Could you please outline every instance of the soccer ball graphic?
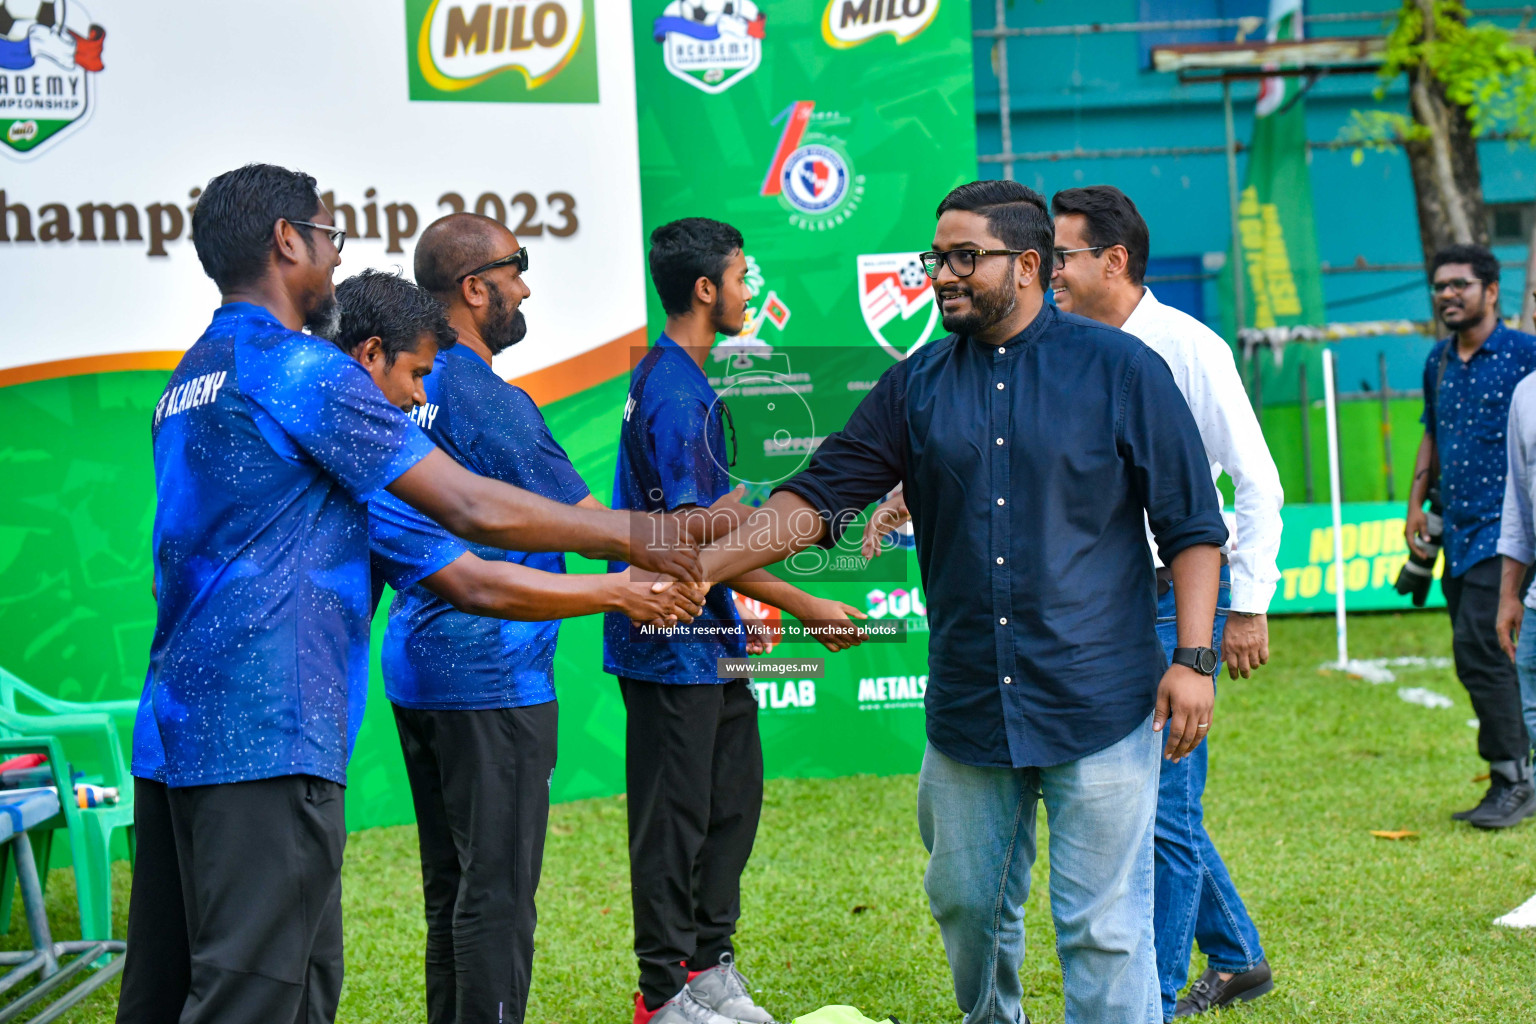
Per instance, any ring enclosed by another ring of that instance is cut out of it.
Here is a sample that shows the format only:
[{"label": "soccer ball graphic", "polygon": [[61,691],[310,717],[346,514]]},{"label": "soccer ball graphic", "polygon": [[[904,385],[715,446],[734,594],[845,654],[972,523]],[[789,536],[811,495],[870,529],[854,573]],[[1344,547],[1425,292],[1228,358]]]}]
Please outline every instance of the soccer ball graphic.
[{"label": "soccer ball graphic", "polygon": [[926,280],[926,275],[919,260],[914,258],[900,268],[898,275],[902,287],[908,289],[917,289],[923,287]]}]

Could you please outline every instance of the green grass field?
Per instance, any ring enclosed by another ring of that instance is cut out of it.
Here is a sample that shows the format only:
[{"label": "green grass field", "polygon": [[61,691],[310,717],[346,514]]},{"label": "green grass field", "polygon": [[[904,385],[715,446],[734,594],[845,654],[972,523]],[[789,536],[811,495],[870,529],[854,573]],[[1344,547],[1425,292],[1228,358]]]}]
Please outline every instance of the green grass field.
[{"label": "green grass field", "polygon": [[[1536,933],[1494,928],[1490,921],[1536,892],[1536,821],[1496,835],[1453,824],[1447,815],[1475,802],[1481,791],[1469,705],[1449,668],[1400,669],[1397,683],[1380,685],[1318,671],[1335,647],[1331,617],[1276,621],[1271,665],[1251,681],[1222,679],[1215,723],[1207,807],[1208,824],[1260,928],[1277,980],[1276,992],[1226,1020],[1512,1024],[1536,1019]],[[851,1003],[874,1017],[894,1013],[906,1024],[958,1021],[941,945],[921,890],[924,856],[914,825],[915,776],[770,782],[757,848],[745,879],[739,957],[762,1002],[785,1022],[826,1003]],[[623,799],[610,797],[555,807],[540,894],[539,944],[528,1022],[628,1024],[633,988]],[[424,1019],[420,960],[424,933],[413,827],[355,833],[349,843],[345,878],[348,972],[340,1019],[349,1022],[412,1022]],[[1352,618],[1351,651],[1356,658],[1448,654],[1450,629],[1443,613]],[[1026,1010],[1036,1022],[1060,1021],[1063,1007],[1041,856],[1027,913]],[[49,897],[59,936],[76,935],[68,874],[57,872]],[[1453,698],[1454,708],[1430,709],[1400,699],[1399,687],[1424,687]],[[76,1012],[75,1021],[111,1021],[111,988]],[[1417,838],[1391,842],[1370,835],[1372,830],[1416,830]],[[121,866],[117,922],[125,921],[127,868]],[[18,909],[7,947],[25,942]]]}]

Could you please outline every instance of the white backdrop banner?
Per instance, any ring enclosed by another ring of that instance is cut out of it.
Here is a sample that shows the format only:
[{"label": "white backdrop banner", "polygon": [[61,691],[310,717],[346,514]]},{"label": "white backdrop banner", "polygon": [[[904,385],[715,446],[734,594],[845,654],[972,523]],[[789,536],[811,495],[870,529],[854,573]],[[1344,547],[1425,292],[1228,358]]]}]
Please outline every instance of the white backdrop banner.
[{"label": "white backdrop banner", "polygon": [[73,372],[132,366],[138,353],[149,367],[194,343],[219,300],[190,243],[190,206],[209,177],[245,163],[269,161],[313,174],[348,238],[337,282],[367,267],[411,269],[415,239],[432,219],[457,209],[482,213],[507,223],[530,254],[527,340],[497,358],[496,370],[509,378],[561,362],[644,328],[645,306],[629,3],[608,0],[476,3],[441,0],[283,0],[259,5],[168,0],[149,6],[124,0],[0,0],[0,298],[5,310],[0,372],[66,359],[83,361]]}]

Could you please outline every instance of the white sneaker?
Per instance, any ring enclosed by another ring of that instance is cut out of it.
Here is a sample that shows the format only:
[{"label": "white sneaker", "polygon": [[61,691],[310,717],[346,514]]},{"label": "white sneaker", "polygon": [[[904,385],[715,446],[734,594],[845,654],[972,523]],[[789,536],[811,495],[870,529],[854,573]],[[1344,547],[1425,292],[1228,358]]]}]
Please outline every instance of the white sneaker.
[{"label": "white sneaker", "polygon": [[740,1024],[774,1024],[774,1019],[770,1013],[755,1004],[749,993],[747,980],[735,967],[733,953],[721,953],[719,965],[697,974],[688,984],[696,1000],[727,1019]]},{"label": "white sneaker", "polygon": [[732,1018],[721,1015],[697,999],[686,984],[679,993],[657,1010],[650,1019],[649,1024],[737,1024]]},{"label": "white sneaker", "polygon": [[1522,929],[1531,929],[1536,928],[1536,894],[1515,910],[1496,919],[1493,923],[1500,926]]}]

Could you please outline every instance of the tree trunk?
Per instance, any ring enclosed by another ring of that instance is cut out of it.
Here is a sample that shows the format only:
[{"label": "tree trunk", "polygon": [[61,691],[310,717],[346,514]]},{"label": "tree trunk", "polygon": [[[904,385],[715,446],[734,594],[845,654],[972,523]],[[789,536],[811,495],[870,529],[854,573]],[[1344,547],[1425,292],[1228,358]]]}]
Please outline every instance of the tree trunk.
[{"label": "tree trunk", "polygon": [[[1417,200],[1421,246],[1427,266],[1435,250],[1456,243],[1489,244],[1490,238],[1481,185],[1480,167],[1475,141],[1464,109],[1448,101],[1442,85],[1422,66],[1409,70],[1409,107],[1414,121],[1428,130],[1429,139],[1405,144]],[[1425,39],[1434,37],[1432,0],[1414,0],[1424,15]]]}]

